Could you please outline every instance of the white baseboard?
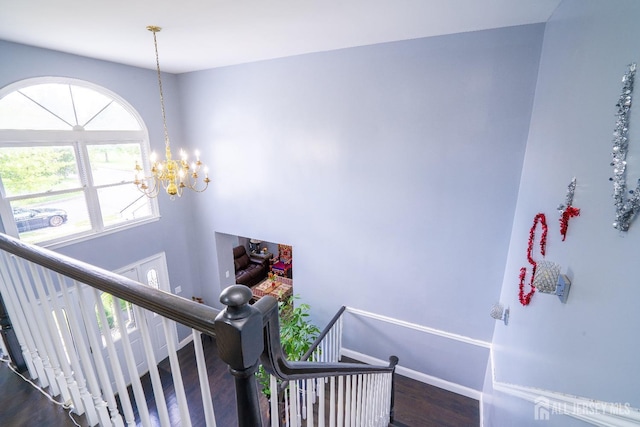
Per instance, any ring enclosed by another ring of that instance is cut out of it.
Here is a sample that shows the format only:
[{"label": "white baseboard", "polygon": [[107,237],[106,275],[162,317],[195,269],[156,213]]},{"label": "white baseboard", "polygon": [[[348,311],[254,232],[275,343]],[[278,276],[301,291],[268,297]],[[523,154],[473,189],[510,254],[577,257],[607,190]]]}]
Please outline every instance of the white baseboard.
[{"label": "white baseboard", "polygon": [[[480,401],[482,395],[481,391],[477,390],[433,376],[429,375],[397,365],[396,372],[399,374],[423,383],[427,384]],[[375,358],[346,348],[342,348],[341,354],[347,357],[372,365],[388,365],[388,361]]]},{"label": "white baseboard", "polygon": [[628,402],[607,402],[585,397],[568,394],[556,391],[498,381],[496,377],[496,371],[494,361],[494,355],[492,350],[490,357],[493,390],[530,402],[534,405],[534,410],[531,415],[534,420],[541,421],[548,420],[552,416],[565,415],[597,426],[610,427],[630,427],[640,425],[640,409],[632,407]]},{"label": "white baseboard", "polygon": [[178,343],[178,349],[181,349],[188,344],[193,341],[193,336],[194,335],[190,334]]},{"label": "white baseboard", "polygon": [[571,395],[554,391],[500,382],[494,382],[494,390],[531,402],[534,406],[531,416],[537,420],[548,420],[553,416],[563,415],[575,418],[597,426],[618,427],[630,427],[640,425],[640,410],[631,406],[627,403],[616,403],[601,401],[580,396]]}]

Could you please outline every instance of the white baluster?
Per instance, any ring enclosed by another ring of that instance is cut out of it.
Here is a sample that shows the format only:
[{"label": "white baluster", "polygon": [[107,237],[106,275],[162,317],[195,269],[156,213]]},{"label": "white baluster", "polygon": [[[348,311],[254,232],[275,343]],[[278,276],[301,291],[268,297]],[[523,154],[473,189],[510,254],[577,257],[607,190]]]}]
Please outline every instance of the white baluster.
[{"label": "white baluster", "polygon": [[390,373],[383,376],[382,378],[381,391],[382,395],[381,406],[382,404],[381,412],[384,416],[382,421],[386,420],[387,424],[390,422],[391,396],[391,383],[394,375]]},{"label": "white baluster", "polygon": [[352,427],[351,414],[351,384],[352,376],[348,374],[345,378],[345,400],[344,407],[345,405],[344,416],[344,427]]},{"label": "white baluster", "polygon": [[290,427],[291,425],[290,418],[291,420],[290,411],[290,397],[289,388],[288,388],[283,391],[283,397],[285,405],[285,427]]},{"label": "white baluster", "polygon": [[381,404],[382,405],[381,412],[383,415],[383,422],[386,420],[387,425],[390,421],[391,397],[391,385],[393,378],[393,374],[389,373],[390,374],[385,374],[382,378],[381,391],[382,395]]},{"label": "white baluster", "polygon": [[364,396],[364,400],[366,403],[363,410],[364,418],[366,425],[370,425],[373,418],[373,412],[375,409],[375,389],[374,384],[375,374],[367,374],[366,391]]},{"label": "white baluster", "polygon": [[365,425],[371,425],[373,418],[374,420],[375,402],[375,374],[367,374],[366,386],[366,390],[364,399],[366,403],[364,406],[363,412],[364,416],[363,415]]},{"label": "white baluster", "polygon": [[325,426],[325,379],[321,378],[317,380],[318,391],[317,389],[318,401],[318,426]]},{"label": "white baluster", "polygon": [[[271,422],[271,427],[279,427],[279,416],[280,416],[278,404],[278,385],[277,380],[274,375],[269,375],[270,381],[270,400]],[[286,400],[286,393],[285,396],[285,402]]]},{"label": "white baluster", "polygon": [[126,366],[128,370],[129,378],[133,392],[137,408],[138,415],[143,426],[147,427],[151,427],[149,412],[137,367],[130,340],[128,331],[121,312],[120,303],[120,299],[114,296],[112,299],[112,310],[115,315],[117,324],[120,330],[120,339],[123,349]]},{"label": "white baluster", "polygon": [[357,375],[352,375],[351,378],[350,413],[350,420],[352,427],[359,427],[357,423],[358,415],[358,405],[357,403],[359,395],[358,394],[358,379],[359,379]]},{"label": "white baluster", "polygon": [[17,283],[21,285],[16,287],[17,295],[21,302],[32,335],[36,345],[36,350],[41,359],[45,374],[40,380],[43,387],[49,386],[49,391],[52,396],[57,396],[60,392],[56,380],[54,371],[49,359],[42,335],[46,333],[40,314],[38,305],[33,296],[33,290],[29,279],[26,274],[22,261],[14,256],[12,257],[18,272],[15,277],[19,278]]},{"label": "white baluster", "polygon": [[203,349],[202,340],[202,334],[198,331],[192,330],[193,341],[194,345],[197,367],[205,417],[205,422],[207,427],[216,427],[216,423],[214,413],[214,409],[212,403],[212,399],[210,391],[209,382],[206,366],[206,362]]},{"label": "white baluster", "polygon": [[191,427],[191,423],[188,406],[181,373],[178,357],[177,358],[175,323],[164,317],[162,317],[162,322],[164,330],[167,347],[173,380],[175,393],[181,418],[181,427]]},{"label": "white baluster", "polygon": [[299,414],[301,415],[303,419],[306,419],[307,412],[306,391],[306,381],[300,381],[299,384],[299,389],[300,393],[297,396],[300,400],[301,403],[300,406]]},{"label": "white baluster", "polygon": [[380,399],[379,406],[380,422],[381,424],[385,422],[388,424],[390,420],[389,416],[390,414],[390,407],[387,403],[386,387],[385,386],[387,374],[381,375],[380,382]]},{"label": "white baluster", "polygon": [[[72,397],[67,381],[71,384],[73,381],[71,371],[68,364],[65,353],[61,346],[59,339],[59,335],[49,302],[49,297],[45,291],[39,269],[37,269],[35,264],[29,262],[28,265],[30,270],[33,283],[35,286],[34,301],[39,301],[40,307],[39,314],[45,323],[44,327],[45,333],[44,340],[48,350],[56,378],[57,383],[62,399],[63,403],[70,402]],[[82,409],[82,404],[79,398],[79,394],[77,401]],[[54,293],[50,298],[56,298]],[[41,274],[47,274],[44,270]]]},{"label": "white baluster", "polygon": [[[87,353],[87,348],[90,350],[100,383],[97,392],[93,387],[90,381],[91,390],[94,397],[95,406],[101,420],[101,424],[105,426],[109,424],[103,422],[105,408],[99,401],[100,387],[107,402],[108,416],[114,427],[124,427],[122,416],[118,411],[111,382],[104,359],[102,351],[102,342],[97,328],[96,319],[96,303],[93,297],[93,293],[88,290],[84,293],[79,282],[74,281],[74,287],[80,309],[82,314],[81,318],[84,324],[90,346],[89,347],[81,346],[79,348],[84,354],[81,353],[81,360],[84,363],[90,363],[89,357]],[[77,338],[83,336],[76,326],[74,334]],[[73,306],[65,299],[66,306]],[[69,316],[70,321],[74,316]],[[89,371],[86,367],[84,371]]]},{"label": "white baluster", "polygon": [[[77,358],[69,331],[69,327],[63,311],[59,303],[59,299],[53,283],[50,270],[44,270],[43,274],[48,293],[51,298],[51,303],[53,307],[53,314],[56,318],[52,321],[57,326],[62,342],[58,343],[60,355],[59,358],[62,360],[63,368],[67,382],[67,386],[72,397],[74,412],[80,415],[85,413],[84,404],[82,398],[82,392],[87,393],[84,375]],[[95,412],[89,409],[87,413],[87,419],[91,425],[98,423]],[[60,284],[61,288],[64,285]]]},{"label": "white baluster", "polygon": [[[75,376],[79,386],[79,390],[87,419],[90,425],[94,425],[99,422],[104,426],[109,420],[104,401],[101,397],[101,391],[98,385],[88,351],[88,345],[85,340],[78,323],[77,318],[77,314],[82,313],[74,308],[78,305],[71,303],[70,290],[62,276],[57,274],[57,279],[64,302],[64,313],[61,306],[58,312],[60,313],[59,324],[65,323],[65,327],[61,327],[66,347],[71,358]],[[90,393],[83,383],[86,380],[89,386]],[[54,305],[57,304],[57,297],[54,301]]]},{"label": "white baluster", "polygon": [[170,423],[165,396],[158,370],[157,362],[155,356],[146,317],[147,311],[134,304],[133,309],[137,324],[140,331],[142,341],[149,370],[149,374],[151,382],[159,420],[161,426],[165,427],[169,427]]},{"label": "white baluster", "polygon": [[364,399],[366,402],[364,412],[365,415],[364,418],[366,425],[370,425],[374,418],[375,404],[376,400],[375,389],[375,374],[367,374],[367,387]]},{"label": "white baluster", "polygon": [[331,342],[331,352],[329,356],[331,361],[335,363],[339,361],[338,335],[339,331],[337,328],[337,322],[332,329]]},{"label": "white baluster", "polygon": [[290,415],[290,425],[297,427],[301,425],[298,419],[298,401],[297,396],[298,392],[297,387],[297,381],[289,381],[289,393]]},{"label": "white baluster", "polygon": [[343,326],[343,316],[341,316],[336,323],[336,325],[338,325],[337,343],[336,347],[337,353],[337,360],[341,359],[342,352],[342,348]]},{"label": "white baluster", "polygon": [[363,396],[363,387],[364,379],[363,375],[358,375],[357,379],[358,385],[355,402],[355,407],[356,419],[355,426],[362,426],[362,418]]},{"label": "white baluster", "polygon": [[7,266],[8,258],[7,253],[1,251],[0,268],[0,292],[4,296],[7,310],[19,343],[20,343],[21,351],[31,379],[38,379],[41,374],[44,376],[44,369],[40,370],[41,364],[37,368],[32,355],[37,355],[34,342],[27,323],[22,307],[15,290],[15,281],[10,272]]},{"label": "white baluster", "polygon": [[359,393],[357,401],[357,405],[358,409],[357,414],[357,425],[361,426],[366,424],[366,420],[365,411],[367,403],[367,379],[368,375],[360,375]]},{"label": "white baluster", "polygon": [[329,420],[329,427],[336,427],[336,420],[335,422],[336,414],[336,395],[335,388],[336,378],[332,376],[330,379],[330,397]]},{"label": "white baluster", "polygon": [[389,423],[389,418],[390,406],[386,404],[386,388],[385,384],[386,382],[387,374],[381,374],[379,379],[378,390],[379,399],[378,404],[378,415],[379,425],[385,422]]},{"label": "white baluster", "polygon": [[339,360],[339,349],[337,345],[337,337],[338,335],[337,322],[332,329],[332,331],[330,343],[330,352],[328,355],[330,361],[334,363],[338,362]]},{"label": "white baluster", "polygon": [[[90,288],[93,292],[93,300],[97,306],[97,311],[100,318],[101,329],[102,335],[105,340],[110,364],[118,392],[125,419],[126,425],[135,426],[135,420],[132,407],[124,377],[119,361],[111,333],[106,316],[100,293],[96,288]],[[121,325],[119,324],[121,334],[126,333],[126,328],[123,332]],[[85,321],[91,321],[87,317],[87,313],[85,313]]]},{"label": "white baluster", "polygon": [[384,379],[384,374],[380,375],[376,375],[374,383],[376,400],[375,401],[374,410],[376,425],[379,425],[381,420],[383,419],[384,412],[383,403],[382,405],[383,399],[382,388],[381,388],[383,377]]},{"label": "white baluster", "polygon": [[313,389],[313,385],[314,381],[310,379],[306,380],[306,396],[307,416],[306,414],[307,422],[307,426],[313,427],[314,423],[314,414],[313,393],[314,395]]}]

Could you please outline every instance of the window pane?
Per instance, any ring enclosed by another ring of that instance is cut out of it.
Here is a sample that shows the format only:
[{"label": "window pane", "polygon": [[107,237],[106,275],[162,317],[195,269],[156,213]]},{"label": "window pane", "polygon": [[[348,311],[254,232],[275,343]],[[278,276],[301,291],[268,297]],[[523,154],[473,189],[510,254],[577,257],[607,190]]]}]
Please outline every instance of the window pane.
[{"label": "window pane", "polygon": [[157,271],[154,269],[150,269],[147,273],[147,284],[152,287],[156,289],[159,289],[159,284]]},{"label": "window pane", "polygon": [[90,230],[91,227],[83,192],[75,192],[54,196],[33,198],[12,202],[13,215],[17,226],[20,238],[30,243],[34,243],[56,239]]},{"label": "window pane", "polygon": [[134,170],[136,161],[142,163],[139,143],[130,143],[128,144],[111,144],[91,145],[87,146],[91,165],[94,184],[99,186],[104,185],[122,183],[126,182],[130,183],[133,181],[135,174]]},{"label": "window pane", "polygon": [[60,146],[56,147],[6,147],[0,148],[0,169],[5,190],[8,197],[70,189],[81,187],[74,150],[71,146]]},{"label": "window pane", "polygon": [[133,115],[126,110],[119,104],[113,102],[92,120],[85,125],[85,130],[141,130],[141,126]]},{"label": "window pane", "polygon": [[71,99],[71,94],[69,85],[65,84],[60,84],[53,83],[49,84],[43,84],[35,85],[24,88],[19,91],[31,100],[31,102],[36,103],[42,108],[66,123],[67,123],[67,130],[76,124],[76,120],[73,105]]},{"label": "window pane", "polygon": [[[121,328],[118,323],[117,316],[114,312],[118,307],[114,307],[114,297],[110,294],[102,292],[101,298],[107,323],[106,327],[110,332],[113,341],[115,342],[121,338]],[[127,333],[130,333],[137,328],[136,321],[133,310],[133,306],[130,302],[118,299],[119,305],[119,310],[123,319]],[[106,340],[102,331],[103,331],[101,317],[98,311],[98,305],[95,306],[96,317],[101,333],[103,346],[106,346]]]},{"label": "window pane", "polygon": [[98,195],[101,207],[103,222],[106,227],[122,224],[128,221],[148,217],[152,215],[151,202],[149,198],[145,196],[131,183],[98,189]]},{"label": "window pane", "polygon": [[70,126],[62,120],[49,112],[30,100],[19,92],[13,92],[4,97],[0,101],[0,129],[42,130],[69,130]]},{"label": "window pane", "polygon": [[111,97],[99,93],[92,89],[82,87],[73,85],[68,86],[72,94],[73,103],[77,116],[77,124],[83,127],[95,116],[101,114],[101,111],[107,107],[112,101]]}]

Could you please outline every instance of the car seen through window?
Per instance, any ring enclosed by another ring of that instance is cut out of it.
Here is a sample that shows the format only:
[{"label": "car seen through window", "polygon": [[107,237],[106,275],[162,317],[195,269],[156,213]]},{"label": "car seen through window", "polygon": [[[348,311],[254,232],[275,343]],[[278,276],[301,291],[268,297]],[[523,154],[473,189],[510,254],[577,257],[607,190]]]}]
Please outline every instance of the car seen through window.
[{"label": "car seen through window", "polygon": [[13,208],[13,215],[19,232],[28,231],[48,227],[57,227],[63,224],[67,221],[67,212],[64,210],[56,208],[17,208]]}]

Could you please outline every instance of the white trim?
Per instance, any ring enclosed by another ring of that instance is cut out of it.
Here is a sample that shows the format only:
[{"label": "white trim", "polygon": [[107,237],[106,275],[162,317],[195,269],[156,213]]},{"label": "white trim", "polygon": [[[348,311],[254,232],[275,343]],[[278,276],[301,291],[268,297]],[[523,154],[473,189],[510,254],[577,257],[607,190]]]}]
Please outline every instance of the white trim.
[{"label": "white trim", "polygon": [[193,334],[188,334],[184,339],[179,342],[178,343],[178,350],[182,349],[184,347],[193,341]]},{"label": "white trim", "polygon": [[44,130],[0,129],[0,140],[4,147],[19,147],[24,146],[24,140],[28,140],[30,146],[58,146],[62,143],[66,143],[70,144],[76,141],[81,140],[97,145],[101,143],[105,144],[127,141],[145,143],[147,136],[145,130],[85,130],[81,131],[75,130]]},{"label": "white trim", "polygon": [[491,349],[491,343],[466,336],[453,333],[409,322],[404,321],[381,315],[350,307],[346,307],[346,312],[361,316],[370,318],[384,322],[430,334],[481,347]]},{"label": "white trim", "polygon": [[[404,328],[412,329],[421,332],[484,348],[491,349],[491,343],[466,336],[445,331],[385,316],[350,307],[346,307],[345,312],[358,316],[365,317],[395,325]],[[395,370],[400,374],[421,382],[471,398],[475,400],[481,401],[482,393],[481,391],[437,377],[420,372],[398,365]],[[369,364],[385,365],[387,362],[341,347],[341,354]]]},{"label": "white trim", "polygon": [[569,416],[597,426],[608,427],[631,427],[640,425],[640,409],[632,407],[627,403],[623,402],[616,403],[602,401],[585,397],[562,393],[555,391],[503,382],[497,380],[496,376],[493,351],[491,351],[489,361],[491,365],[492,383],[493,390],[498,391],[525,400],[534,404],[534,410],[531,415],[532,419],[539,413],[535,411],[544,411],[549,417],[561,415]]},{"label": "white trim", "polygon": [[479,415],[480,427],[484,427],[484,393],[482,392],[480,392],[479,405]]},{"label": "white trim", "polygon": [[[496,379],[493,348],[491,343],[469,337],[384,316],[353,308],[347,307],[346,312],[359,316],[365,317],[453,340],[490,349],[489,360],[491,371],[491,378],[493,390],[534,403],[534,408],[541,408],[548,410],[550,416],[566,415],[597,426],[608,427],[631,427],[640,425],[640,409],[632,407],[627,403],[623,402],[616,403],[597,400],[585,397],[572,395],[550,390],[502,382]],[[479,401],[480,426],[484,426],[483,392],[397,365],[396,373]],[[365,363],[385,366],[388,362],[343,347],[340,354]],[[531,415],[533,421],[535,415],[533,411]]]},{"label": "white trim", "polygon": [[570,416],[597,426],[610,427],[631,427],[640,425],[640,410],[632,407],[627,403],[618,403],[606,402],[562,393],[554,391],[499,382],[494,382],[493,389],[523,399],[534,404],[534,410],[530,416],[534,419],[536,410],[545,412],[547,416],[552,417],[559,415]]},{"label": "white trim", "polygon": [[[482,392],[474,389],[417,371],[397,365],[396,368],[396,373],[423,383],[428,384],[458,394],[462,395],[475,400],[480,400]],[[343,347],[341,350],[341,355],[372,365],[384,366],[389,362],[372,357]]]}]

